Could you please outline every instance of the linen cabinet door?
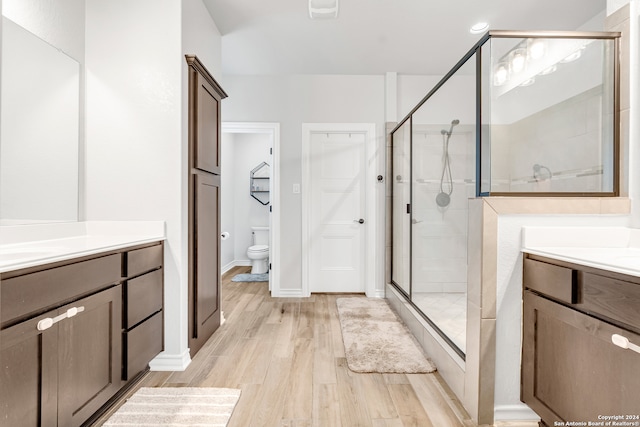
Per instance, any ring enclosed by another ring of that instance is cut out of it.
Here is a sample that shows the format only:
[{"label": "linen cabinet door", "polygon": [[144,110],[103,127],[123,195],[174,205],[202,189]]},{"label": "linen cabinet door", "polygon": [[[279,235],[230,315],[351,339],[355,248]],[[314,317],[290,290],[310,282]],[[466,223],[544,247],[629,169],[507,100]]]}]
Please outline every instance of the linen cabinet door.
[{"label": "linen cabinet door", "polygon": [[0,426],[42,427],[57,427],[57,350],[58,328],[56,324],[42,331],[38,329],[38,322],[43,319],[55,317],[56,312],[45,314],[2,330],[0,334],[2,368],[0,372]]},{"label": "linen cabinet door", "polygon": [[59,368],[59,426],[79,426],[102,406],[120,389],[121,383],[122,353],[122,303],[121,286],[118,285],[63,307],[59,311],[60,315],[73,307],[79,311],[76,315],[59,322],[58,364]]},{"label": "linen cabinet door", "polygon": [[195,176],[195,208],[194,231],[195,236],[193,249],[196,267],[192,278],[194,282],[192,288],[191,303],[193,307],[193,318],[189,320],[192,326],[189,345],[193,356],[220,325],[220,277],[219,254],[219,237],[220,233],[219,206],[220,193],[219,188],[220,180],[219,176],[199,174]]}]

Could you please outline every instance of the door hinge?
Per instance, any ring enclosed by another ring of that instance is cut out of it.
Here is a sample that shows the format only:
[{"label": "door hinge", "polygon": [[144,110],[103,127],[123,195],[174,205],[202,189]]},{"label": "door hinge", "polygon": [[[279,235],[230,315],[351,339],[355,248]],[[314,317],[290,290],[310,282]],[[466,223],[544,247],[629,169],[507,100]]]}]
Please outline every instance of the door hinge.
[{"label": "door hinge", "polygon": [[272,212],[272,207],[270,204],[269,208],[269,212]]},{"label": "door hinge", "polygon": [[406,213],[409,214],[411,213],[411,206],[410,204],[406,204]]},{"label": "door hinge", "polygon": [[270,155],[274,154],[273,153],[273,149],[271,147],[270,149]]},{"label": "door hinge", "polygon": [[272,270],[272,265],[273,264],[269,263],[269,270]]}]

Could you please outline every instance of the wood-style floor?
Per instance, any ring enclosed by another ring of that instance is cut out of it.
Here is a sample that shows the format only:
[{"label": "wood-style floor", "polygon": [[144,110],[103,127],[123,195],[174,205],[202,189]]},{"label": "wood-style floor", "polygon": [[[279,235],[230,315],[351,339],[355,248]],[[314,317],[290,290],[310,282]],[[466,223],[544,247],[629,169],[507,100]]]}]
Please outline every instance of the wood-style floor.
[{"label": "wood-style floor", "polygon": [[156,372],[148,374],[138,386],[171,387],[181,386],[238,388],[243,390],[228,427],[266,426],[271,427],[352,427],[361,426],[384,427],[454,427],[475,425],[438,374],[364,374],[351,372],[347,367],[335,301],[345,294],[314,294],[310,299],[270,298],[267,282],[242,283],[230,281],[236,273],[247,272],[248,267],[235,267],[222,278],[222,308],[226,321],[199,352],[185,372]]}]

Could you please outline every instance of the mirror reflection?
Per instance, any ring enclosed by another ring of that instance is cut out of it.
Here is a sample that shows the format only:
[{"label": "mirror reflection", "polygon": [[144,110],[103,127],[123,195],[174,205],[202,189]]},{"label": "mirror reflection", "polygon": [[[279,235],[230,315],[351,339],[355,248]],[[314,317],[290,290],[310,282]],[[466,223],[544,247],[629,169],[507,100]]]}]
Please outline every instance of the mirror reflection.
[{"label": "mirror reflection", "polygon": [[76,221],[78,217],[78,155],[79,133],[79,63],[7,18],[3,16],[2,29],[2,62],[0,157],[0,225],[66,221]]}]

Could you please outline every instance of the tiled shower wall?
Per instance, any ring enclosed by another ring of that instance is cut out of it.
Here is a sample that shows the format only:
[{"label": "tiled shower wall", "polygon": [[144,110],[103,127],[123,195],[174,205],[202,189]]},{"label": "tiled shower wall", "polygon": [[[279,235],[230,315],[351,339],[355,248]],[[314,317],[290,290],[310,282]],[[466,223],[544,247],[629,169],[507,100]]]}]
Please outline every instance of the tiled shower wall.
[{"label": "tiled shower wall", "polygon": [[[603,130],[601,125],[603,96],[602,87],[598,86],[572,98],[508,125],[494,125],[491,129],[492,159],[492,192],[565,192],[602,191],[603,160],[611,157],[611,153],[603,152],[601,145]],[[534,170],[535,164],[544,166],[536,175]],[[553,179],[549,179],[550,173],[554,174]]]},{"label": "tiled shower wall", "polygon": [[[428,292],[466,292],[467,270],[467,225],[468,199],[475,197],[475,162],[474,127],[461,125],[453,129],[448,148],[453,185],[453,190],[450,196],[450,204],[446,207],[439,207],[436,202],[436,196],[440,193],[443,168],[444,141],[447,137],[441,133],[441,129],[448,130],[448,126],[416,127],[413,132],[413,190],[412,207],[413,211],[412,238],[413,247],[412,256],[412,290],[413,294]],[[441,189],[448,193],[449,188],[445,181]]]}]

